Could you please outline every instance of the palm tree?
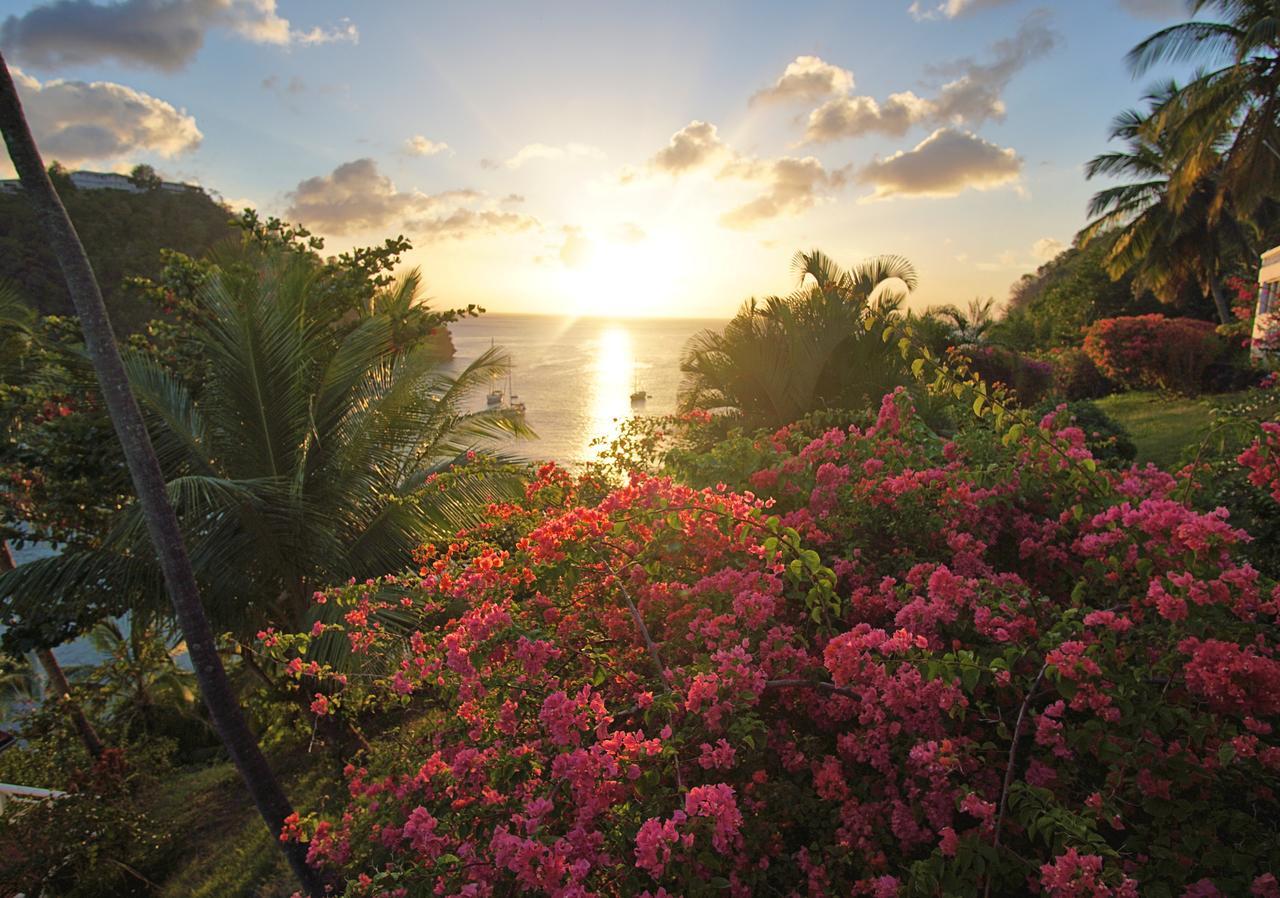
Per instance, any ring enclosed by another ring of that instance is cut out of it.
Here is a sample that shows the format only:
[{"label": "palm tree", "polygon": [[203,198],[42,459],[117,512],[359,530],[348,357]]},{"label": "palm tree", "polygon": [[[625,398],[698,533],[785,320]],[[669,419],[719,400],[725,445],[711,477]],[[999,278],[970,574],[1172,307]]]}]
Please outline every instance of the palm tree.
[{"label": "palm tree", "polygon": [[193,715],[196,698],[192,674],[178,665],[176,657],[186,650],[180,643],[172,648],[173,636],[163,624],[148,619],[143,615],[132,615],[126,629],[116,618],[103,621],[88,634],[90,644],[105,659],[91,671],[90,676],[100,696],[101,714],[128,733],[138,729],[149,730],[156,726],[160,711],[170,709],[184,715]]},{"label": "palm tree", "polygon": [[[1097,156],[1085,166],[1088,178],[1104,175],[1128,177],[1131,182],[1099,191],[1092,199],[1088,210],[1092,220],[1080,234],[1082,247],[1106,235],[1114,238],[1104,263],[1113,279],[1132,273],[1136,288],[1149,290],[1164,302],[1173,302],[1189,285],[1211,295],[1221,324],[1233,319],[1223,291],[1223,279],[1233,260],[1252,256],[1251,225],[1235,215],[1230,192],[1225,190],[1221,165],[1206,168],[1181,203],[1175,199],[1174,184],[1180,177],[1178,155],[1170,150],[1177,136],[1158,127],[1168,103],[1178,103],[1180,88],[1170,81],[1148,96],[1150,112],[1126,111],[1114,120],[1110,137],[1128,142],[1126,149]],[[1215,217],[1214,205],[1224,208],[1227,214]]]},{"label": "palm tree", "polygon": [[966,311],[952,305],[944,305],[931,311],[950,325],[951,335],[953,345],[979,344],[985,341],[988,333],[996,324],[994,298],[980,299],[975,298],[968,303]]},{"label": "palm tree", "polygon": [[865,323],[888,317],[918,281],[913,265],[901,256],[880,256],[845,272],[819,250],[797,253],[792,263],[798,277],[798,288],[787,296],[748,301],[722,331],[706,330],[692,337],[682,356],[681,407],[732,412],[752,426],[781,426],[819,407],[852,407],[872,399],[897,382],[900,373],[875,324],[869,332]]},{"label": "palm tree", "polygon": [[[154,552],[158,556],[173,609],[186,640],[204,699],[217,729],[273,837],[277,839],[292,808],[241,713],[216,650],[213,632],[201,603],[200,592],[187,555],[177,517],[167,499],[163,475],[127,377],[94,273],[78,236],[44,168],[5,60],[0,54],[0,126],[10,157],[28,198],[35,207],[65,277],[108,410],[121,445],[141,505]],[[326,891],[321,876],[308,865],[303,847],[295,842],[280,842],[281,847],[305,892],[317,898]]]},{"label": "palm tree", "polygon": [[[352,578],[370,578],[404,566],[415,548],[478,522],[488,503],[517,489],[517,477],[470,464],[470,452],[497,438],[528,433],[519,418],[506,409],[464,410],[506,364],[500,349],[487,351],[457,374],[446,374],[427,332],[431,318],[420,299],[420,277],[415,270],[376,294],[356,310],[319,288],[320,266],[304,253],[246,251],[221,259],[218,272],[200,288],[191,339],[205,375],[202,383],[189,383],[148,354],[131,353],[124,362],[156,448],[209,613],[219,626],[247,640],[265,626],[301,629],[313,613],[313,591]],[[115,603],[159,612],[146,601],[157,593],[160,573],[146,549],[142,515],[133,509],[124,514],[101,548],[71,549],[61,556],[30,562],[0,581],[0,592],[19,608],[55,595],[83,604],[107,589],[121,596]]]},{"label": "palm tree", "polygon": [[1264,201],[1280,197],[1280,6],[1273,0],[1194,0],[1189,4],[1192,15],[1216,10],[1225,21],[1189,21],[1164,28],[1137,45],[1127,56],[1131,71],[1140,76],[1161,62],[1201,61],[1208,65],[1176,93],[1176,102],[1164,106],[1153,128],[1176,137],[1165,146],[1175,157],[1167,169],[1170,174],[1170,196],[1179,210],[1200,194],[1205,177],[1215,176],[1216,184],[1209,210],[1214,220],[1224,217],[1224,201],[1229,198],[1238,213],[1252,215]]}]

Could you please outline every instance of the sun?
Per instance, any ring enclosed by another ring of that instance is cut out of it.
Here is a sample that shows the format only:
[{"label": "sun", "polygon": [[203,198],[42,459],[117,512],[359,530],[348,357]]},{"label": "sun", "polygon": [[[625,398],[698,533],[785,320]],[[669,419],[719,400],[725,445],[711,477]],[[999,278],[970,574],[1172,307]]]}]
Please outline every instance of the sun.
[{"label": "sun", "polygon": [[563,295],[573,314],[612,317],[663,317],[684,314],[680,306],[689,300],[689,276],[691,272],[691,252],[687,243],[672,237],[647,236],[641,239],[623,240],[580,238],[571,264],[566,266],[561,275]]}]

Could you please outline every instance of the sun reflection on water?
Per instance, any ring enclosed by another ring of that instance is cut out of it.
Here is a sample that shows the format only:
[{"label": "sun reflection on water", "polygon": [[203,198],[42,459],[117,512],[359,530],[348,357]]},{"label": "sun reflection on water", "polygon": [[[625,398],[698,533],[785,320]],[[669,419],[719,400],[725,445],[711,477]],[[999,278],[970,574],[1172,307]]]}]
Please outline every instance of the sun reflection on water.
[{"label": "sun reflection on water", "polygon": [[586,385],[591,391],[589,421],[585,432],[582,456],[586,458],[598,457],[600,447],[591,447],[591,443],[598,439],[608,442],[619,434],[622,421],[631,416],[630,397],[634,378],[635,360],[632,336],[624,326],[609,324],[603,326],[595,340],[595,363],[593,367],[593,383]]}]

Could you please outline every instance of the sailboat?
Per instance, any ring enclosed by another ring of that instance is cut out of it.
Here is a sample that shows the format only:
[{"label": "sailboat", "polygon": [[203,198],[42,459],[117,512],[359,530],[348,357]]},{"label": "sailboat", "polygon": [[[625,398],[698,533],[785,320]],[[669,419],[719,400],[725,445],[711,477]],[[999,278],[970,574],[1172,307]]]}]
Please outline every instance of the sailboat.
[{"label": "sailboat", "polygon": [[514,412],[523,417],[527,410],[526,404],[519,399],[518,395],[514,393],[512,385],[512,379],[511,368],[514,366],[509,366],[507,384],[507,390],[509,406]]},{"label": "sailboat", "polygon": [[633,379],[633,390],[630,395],[630,402],[633,408],[644,405],[648,397],[647,391],[639,388],[638,377]]},{"label": "sailboat", "polygon": [[[496,407],[502,405],[504,396],[503,391],[494,386],[494,378],[491,374],[491,391],[487,394],[486,403],[488,407]],[[491,336],[491,351],[494,347],[494,340]]]}]

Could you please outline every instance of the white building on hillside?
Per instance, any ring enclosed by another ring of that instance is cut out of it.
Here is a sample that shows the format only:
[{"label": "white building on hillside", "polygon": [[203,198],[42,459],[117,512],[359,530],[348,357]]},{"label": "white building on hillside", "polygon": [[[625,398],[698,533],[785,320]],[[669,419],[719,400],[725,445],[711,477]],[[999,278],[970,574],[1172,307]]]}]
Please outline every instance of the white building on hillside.
[{"label": "white building on hillside", "polygon": [[1259,289],[1252,336],[1252,347],[1251,354],[1254,359],[1260,359],[1268,355],[1275,356],[1278,350],[1264,346],[1266,339],[1271,334],[1273,342],[1276,335],[1280,335],[1280,245],[1262,254],[1259,278]]},{"label": "white building on hillside", "polygon": [[[113,189],[133,193],[147,193],[147,188],[138,186],[125,174],[109,172],[75,171],[69,174],[70,179],[77,189],[86,190]],[[170,192],[204,192],[200,186],[176,182],[162,182],[159,189]],[[17,193],[22,189],[18,179],[0,180],[0,193]]]}]

